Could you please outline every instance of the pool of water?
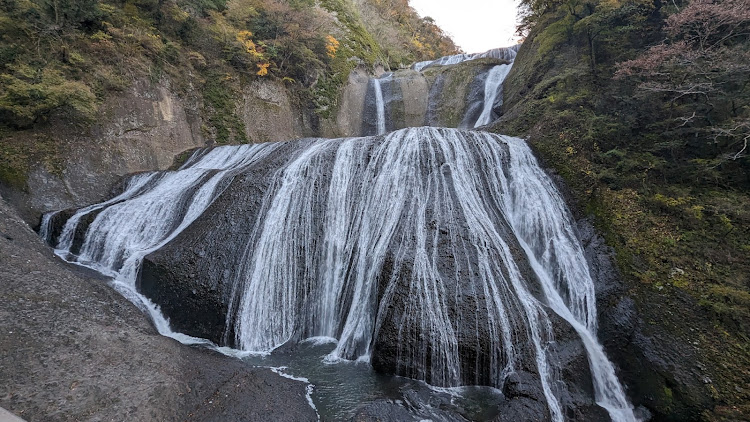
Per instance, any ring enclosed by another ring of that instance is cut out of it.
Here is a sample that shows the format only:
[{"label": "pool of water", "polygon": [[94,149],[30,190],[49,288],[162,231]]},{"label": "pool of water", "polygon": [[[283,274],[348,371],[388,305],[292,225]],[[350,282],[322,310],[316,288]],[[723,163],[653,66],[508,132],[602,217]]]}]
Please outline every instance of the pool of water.
[{"label": "pool of water", "polygon": [[497,416],[499,403],[504,400],[500,390],[487,387],[436,388],[421,382],[397,376],[378,374],[365,361],[327,361],[326,357],[335,347],[335,339],[313,338],[291,346],[282,347],[265,356],[250,356],[243,358],[255,366],[276,368],[277,372],[298,378],[304,378],[313,386],[311,398],[322,421],[336,421],[349,420],[359,411],[371,415],[390,415],[400,420],[460,421],[465,420],[487,421]]}]

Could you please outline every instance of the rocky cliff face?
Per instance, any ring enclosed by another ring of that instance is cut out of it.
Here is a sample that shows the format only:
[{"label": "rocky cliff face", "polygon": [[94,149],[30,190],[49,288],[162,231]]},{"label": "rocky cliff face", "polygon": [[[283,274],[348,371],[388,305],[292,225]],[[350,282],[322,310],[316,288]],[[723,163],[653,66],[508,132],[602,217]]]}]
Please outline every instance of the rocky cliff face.
[{"label": "rocky cliff face", "polygon": [[124,175],[136,172],[167,168],[172,164],[176,155],[188,149],[205,145],[200,129],[201,123],[198,99],[191,97],[180,97],[173,93],[167,81],[157,84],[142,80],[135,83],[118,97],[112,97],[103,105],[100,119],[86,131],[65,121],[54,120],[45,128],[38,131],[18,133],[11,142],[34,142],[40,131],[56,145],[56,150],[47,160],[31,162],[24,189],[14,189],[2,186],[4,195],[18,208],[23,218],[31,224],[37,224],[40,213],[52,210],[73,207],[95,202],[105,197]]},{"label": "rocky cliff face", "polygon": [[317,116],[310,110],[299,107],[294,101],[294,97],[291,91],[285,87],[281,81],[269,80],[255,80],[242,89],[242,98],[240,104],[240,115],[244,123],[246,136],[250,142],[255,143],[283,141],[318,135],[318,131],[313,129],[313,122],[317,121]]},{"label": "rocky cliff face", "polygon": [[[125,175],[145,171],[164,170],[173,165],[180,154],[211,143],[205,132],[205,120],[202,114],[202,100],[198,95],[178,94],[167,78],[157,83],[140,79],[118,97],[112,97],[102,106],[100,119],[89,128],[84,130],[65,121],[54,120],[46,127],[27,132],[20,132],[7,142],[19,143],[32,142],[39,136],[50,138],[48,142],[55,143],[55,150],[48,158],[32,161],[23,188],[0,185],[0,190],[17,208],[26,222],[37,226],[41,214],[49,211],[77,207],[98,202],[107,197]],[[241,101],[237,102],[238,113],[244,124],[246,137],[251,142],[283,141],[317,134],[313,127],[317,121],[311,111],[295,105],[293,93],[277,81],[256,80],[242,88]],[[336,133],[349,133],[354,117],[341,117],[341,128],[335,129]],[[356,88],[352,94],[347,93],[350,102],[356,103]],[[347,107],[339,115],[351,114]]]},{"label": "rocky cliff face", "polygon": [[111,288],[100,275],[62,262],[17,215],[4,200],[0,197],[0,320],[4,321],[0,335],[0,406],[30,421],[86,421],[119,420],[208,421],[225,420],[227,413],[238,419],[253,421],[279,420],[292,421],[317,421],[316,413],[307,403],[305,385],[279,376],[268,370],[254,369],[238,360],[210,351],[187,347],[157,333],[143,313]]}]

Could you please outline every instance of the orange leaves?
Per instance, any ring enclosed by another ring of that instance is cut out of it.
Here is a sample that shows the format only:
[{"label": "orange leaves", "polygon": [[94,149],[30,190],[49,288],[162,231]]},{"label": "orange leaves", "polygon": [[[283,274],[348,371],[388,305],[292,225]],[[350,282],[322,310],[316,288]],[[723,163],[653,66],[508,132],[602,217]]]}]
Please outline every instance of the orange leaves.
[{"label": "orange leaves", "polygon": [[264,63],[258,63],[257,66],[259,69],[256,73],[256,75],[260,76],[264,76],[268,74],[268,68],[271,64],[267,62],[262,62]]},{"label": "orange leaves", "polygon": [[334,58],[338,49],[340,44],[338,40],[331,35],[327,35],[326,38],[326,51],[327,55],[331,58]]},{"label": "orange leaves", "polygon": [[235,37],[238,42],[243,46],[246,52],[256,58],[262,56],[262,53],[258,51],[256,45],[252,40],[253,32],[246,30],[242,30],[237,33]]},{"label": "orange leaves", "polygon": [[265,76],[268,74],[268,70],[271,64],[263,53],[262,49],[259,48],[252,39],[253,33],[247,30],[242,30],[237,32],[235,38],[243,47],[248,54],[256,61],[261,61],[255,65],[259,68],[255,75],[261,76]]}]

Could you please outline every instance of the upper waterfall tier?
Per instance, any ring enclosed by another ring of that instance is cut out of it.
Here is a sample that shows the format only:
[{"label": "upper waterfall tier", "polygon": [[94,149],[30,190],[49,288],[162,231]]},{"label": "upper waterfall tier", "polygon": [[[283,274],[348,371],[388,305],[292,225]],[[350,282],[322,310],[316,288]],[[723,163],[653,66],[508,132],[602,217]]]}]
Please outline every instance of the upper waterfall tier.
[{"label": "upper waterfall tier", "polygon": [[464,54],[445,56],[435,60],[418,62],[413,65],[412,68],[417,71],[421,71],[429,67],[434,66],[450,65],[472,60],[483,58],[492,58],[509,61],[513,62],[520,46],[520,44],[514,46],[492,49],[482,53]]},{"label": "upper waterfall tier", "polygon": [[[429,128],[412,128],[374,137],[302,141],[200,150],[179,171],[136,175],[118,198],[75,212],[61,231],[46,230],[59,245],[61,255],[114,276],[118,287],[133,298],[145,293],[168,316],[172,329],[246,350],[266,351],[313,336],[335,337],[339,343],[328,359],[367,359],[379,371],[398,374],[441,386],[488,385],[503,388],[509,401],[528,408],[530,399],[539,405],[535,419],[563,420],[570,412],[586,413],[596,402],[617,420],[632,420],[632,413],[612,368],[593,335],[596,326],[593,282],[563,199],[522,140],[480,132]],[[148,299],[139,300],[155,313]]]},{"label": "upper waterfall tier", "polygon": [[[360,93],[363,97],[361,128],[357,133],[364,135],[374,135],[409,127],[430,126],[469,129],[489,124],[499,117],[503,101],[503,82],[510,71],[515,53],[515,46],[475,55],[453,56],[436,61],[435,65],[425,66],[423,71],[402,70],[367,80],[367,85],[352,90]],[[444,65],[437,67],[437,61]]]}]

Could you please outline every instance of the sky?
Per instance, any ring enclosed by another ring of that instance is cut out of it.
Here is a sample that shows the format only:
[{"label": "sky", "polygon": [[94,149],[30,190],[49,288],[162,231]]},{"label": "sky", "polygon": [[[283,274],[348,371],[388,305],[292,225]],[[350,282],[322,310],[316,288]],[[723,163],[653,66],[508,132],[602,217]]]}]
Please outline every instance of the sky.
[{"label": "sky", "polygon": [[410,0],[410,5],[423,17],[428,16],[434,19],[435,23],[452,37],[455,43],[468,53],[474,53],[483,52],[493,48],[510,46],[516,44],[519,38],[515,33],[518,0]]}]

